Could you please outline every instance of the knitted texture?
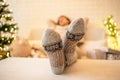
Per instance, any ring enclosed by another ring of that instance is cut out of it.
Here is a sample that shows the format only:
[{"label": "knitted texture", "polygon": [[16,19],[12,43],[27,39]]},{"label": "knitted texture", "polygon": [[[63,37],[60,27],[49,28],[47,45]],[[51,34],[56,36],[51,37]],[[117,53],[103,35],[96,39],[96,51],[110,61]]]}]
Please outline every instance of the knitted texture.
[{"label": "knitted texture", "polygon": [[62,48],[62,41],[59,34],[56,32],[50,29],[47,29],[44,34],[42,40],[43,46],[48,56],[51,66],[51,68],[54,74],[60,74],[64,71],[65,65],[65,59],[64,54]]},{"label": "knitted texture", "polygon": [[54,72],[52,73],[59,74],[63,73],[65,65],[65,60],[63,52],[63,50],[55,50],[57,51],[49,52],[50,51],[47,52],[50,62],[52,71]]},{"label": "knitted texture", "polygon": [[78,18],[78,19],[73,20],[69,26],[68,31],[73,34],[83,34],[84,32],[84,20],[82,18]]},{"label": "knitted texture", "polygon": [[73,41],[69,39],[66,38],[65,40],[64,47],[64,51],[66,63],[67,66],[68,64],[68,66],[75,62],[77,59],[77,54],[75,52],[77,41]]},{"label": "knitted texture", "polygon": [[64,52],[66,61],[66,65],[68,65],[68,66],[75,62],[77,59],[77,54],[75,52],[77,42],[81,39],[82,39],[82,38],[84,34],[84,22],[82,18],[74,20],[70,25],[69,24],[68,30],[66,34],[66,37],[64,43]]},{"label": "knitted texture", "polygon": [[47,45],[52,45],[61,41],[61,38],[59,34],[53,30],[51,29],[46,29],[43,34],[42,38],[42,42],[44,46]]}]

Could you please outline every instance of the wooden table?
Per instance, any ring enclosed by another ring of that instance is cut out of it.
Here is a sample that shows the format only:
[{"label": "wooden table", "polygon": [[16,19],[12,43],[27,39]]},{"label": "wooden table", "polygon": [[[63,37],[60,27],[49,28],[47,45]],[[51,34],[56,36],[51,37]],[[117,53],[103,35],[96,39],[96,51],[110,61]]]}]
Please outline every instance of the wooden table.
[{"label": "wooden table", "polygon": [[1,60],[0,63],[0,80],[120,80],[120,60],[79,60],[74,64],[66,69],[64,73],[65,74],[59,75],[55,75],[51,72],[50,63],[49,65],[49,60],[44,58],[43,59],[33,58],[6,58],[8,59]]}]

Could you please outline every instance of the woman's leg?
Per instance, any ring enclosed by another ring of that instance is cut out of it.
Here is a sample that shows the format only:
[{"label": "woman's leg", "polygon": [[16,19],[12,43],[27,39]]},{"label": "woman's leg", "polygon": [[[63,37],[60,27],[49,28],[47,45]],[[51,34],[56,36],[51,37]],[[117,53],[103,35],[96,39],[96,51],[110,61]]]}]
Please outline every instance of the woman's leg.
[{"label": "woman's leg", "polygon": [[69,25],[68,30],[66,34],[66,37],[63,43],[64,43],[63,50],[64,48],[64,52],[66,63],[68,66],[75,62],[77,59],[77,54],[75,52],[76,45],[79,40],[82,39],[83,35],[84,37],[84,21],[81,17],[80,19],[75,19],[77,20],[71,21],[73,22]]},{"label": "woman's leg", "polygon": [[65,65],[65,57],[63,51],[62,41],[60,35],[58,33],[51,29],[48,29],[44,32],[42,40],[43,46],[47,54],[50,61],[51,67],[52,70],[54,74],[60,74],[64,71]]}]

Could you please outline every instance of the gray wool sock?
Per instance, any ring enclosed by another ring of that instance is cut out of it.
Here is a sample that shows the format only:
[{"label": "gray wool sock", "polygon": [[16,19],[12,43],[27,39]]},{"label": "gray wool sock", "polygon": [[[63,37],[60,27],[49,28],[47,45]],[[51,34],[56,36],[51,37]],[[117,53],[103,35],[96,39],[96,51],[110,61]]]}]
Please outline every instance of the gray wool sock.
[{"label": "gray wool sock", "polygon": [[50,61],[51,67],[52,70],[54,74],[60,74],[64,71],[65,65],[65,57],[63,51],[62,45],[62,41],[60,35],[56,32],[51,29],[48,29],[44,32],[42,40],[43,46],[47,54]]},{"label": "gray wool sock", "polygon": [[66,37],[64,41],[64,49],[63,47],[65,56],[66,64],[67,66],[68,64],[68,66],[75,62],[77,59],[77,55],[75,51],[77,42],[81,39],[82,39],[82,38],[84,34],[84,20],[81,18],[79,19],[74,20],[70,25],[69,24],[68,30],[66,34]]}]

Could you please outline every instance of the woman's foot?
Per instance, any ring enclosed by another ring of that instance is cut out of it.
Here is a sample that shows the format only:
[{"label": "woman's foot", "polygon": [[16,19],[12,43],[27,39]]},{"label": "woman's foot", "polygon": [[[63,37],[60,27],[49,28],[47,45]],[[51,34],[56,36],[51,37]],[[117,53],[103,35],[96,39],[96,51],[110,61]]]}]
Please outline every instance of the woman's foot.
[{"label": "woman's foot", "polygon": [[43,46],[47,54],[50,61],[51,67],[52,70],[54,74],[60,74],[64,71],[65,65],[65,57],[63,51],[62,41],[60,35],[58,33],[51,29],[48,29],[44,32],[42,40]]},{"label": "woman's foot", "polygon": [[67,65],[71,65],[73,63],[77,60],[77,54],[75,52],[76,45],[79,40],[82,39],[83,35],[84,37],[84,21],[81,17],[80,19],[77,19],[73,21],[71,21],[73,22],[69,25],[68,30],[66,34],[66,37],[64,43],[64,49],[63,47],[65,56],[66,63]]}]

